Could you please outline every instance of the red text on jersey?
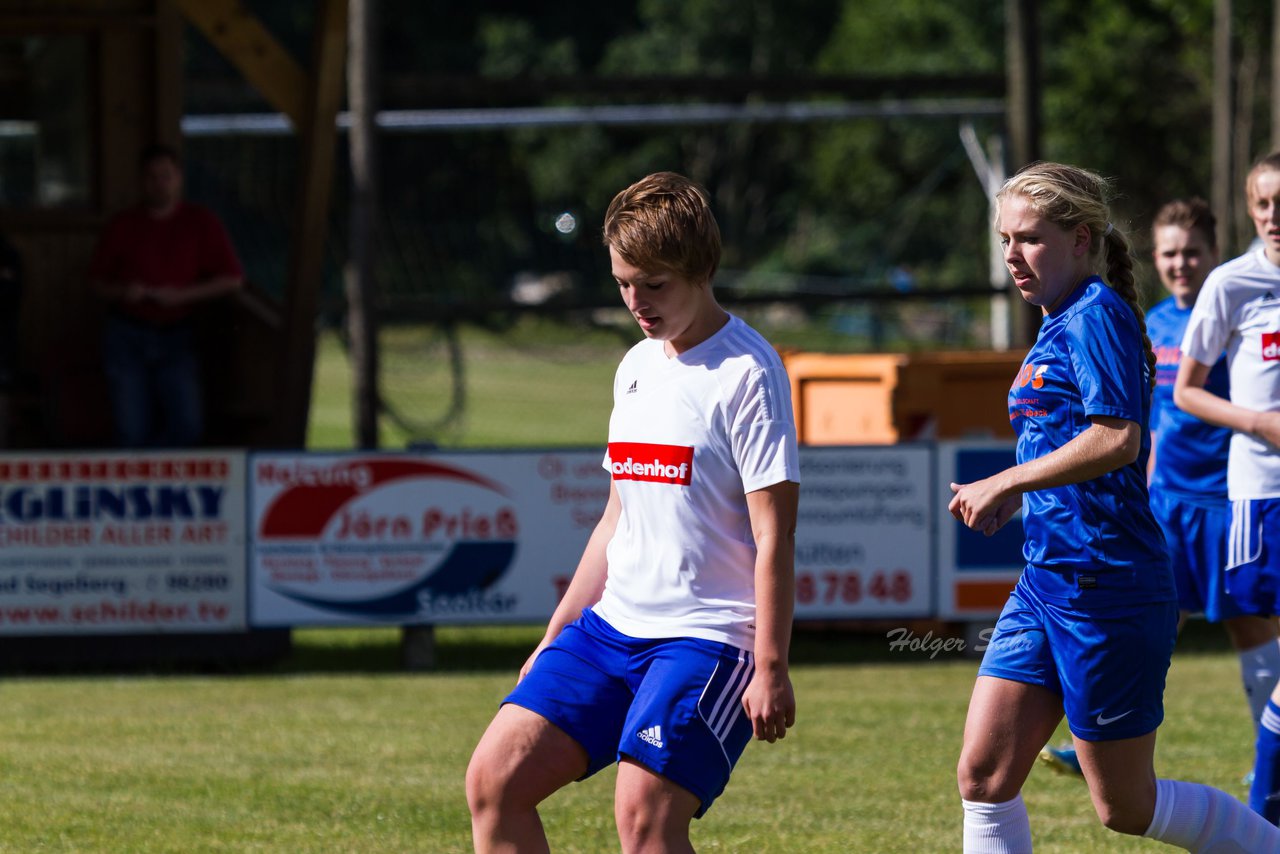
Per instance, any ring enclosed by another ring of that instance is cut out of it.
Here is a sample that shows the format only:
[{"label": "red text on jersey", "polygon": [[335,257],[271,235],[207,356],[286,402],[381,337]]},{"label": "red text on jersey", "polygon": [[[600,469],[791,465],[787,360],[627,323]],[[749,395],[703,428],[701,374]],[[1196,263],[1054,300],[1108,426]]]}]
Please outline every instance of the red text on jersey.
[{"label": "red text on jersey", "polygon": [[686,485],[691,485],[694,447],[644,443],[617,442],[608,444],[609,457],[613,480],[629,480]]},{"label": "red text on jersey", "polygon": [[1261,334],[1262,354],[1262,360],[1267,361],[1280,360],[1280,332],[1265,332]]}]

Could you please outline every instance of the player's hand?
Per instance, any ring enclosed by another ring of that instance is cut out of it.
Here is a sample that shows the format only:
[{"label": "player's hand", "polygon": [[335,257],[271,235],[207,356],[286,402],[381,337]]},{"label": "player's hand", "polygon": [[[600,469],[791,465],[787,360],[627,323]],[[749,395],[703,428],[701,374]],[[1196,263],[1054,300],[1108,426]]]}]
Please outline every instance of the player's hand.
[{"label": "player's hand", "polygon": [[154,287],[147,290],[147,297],[152,301],[161,306],[170,307],[177,306],[185,303],[187,300],[182,288],[170,287]]},{"label": "player's hand", "polygon": [[542,651],[551,643],[550,639],[544,637],[524,663],[519,672],[517,682],[522,681],[531,669],[535,660]]},{"label": "player's hand", "polygon": [[1021,496],[1017,494],[1011,496],[1004,493],[993,477],[967,484],[950,483],[953,496],[948,505],[949,513],[968,527],[990,537],[1008,522],[1021,507]]},{"label": "player's hand", "polygon": [[742,705],[752,725],[754,738],[772,743],[785,737],[787,729],[795,726],[796,706],[794,694],[787,670],[785,665],[779,668],[757,668],[742,698]]}]

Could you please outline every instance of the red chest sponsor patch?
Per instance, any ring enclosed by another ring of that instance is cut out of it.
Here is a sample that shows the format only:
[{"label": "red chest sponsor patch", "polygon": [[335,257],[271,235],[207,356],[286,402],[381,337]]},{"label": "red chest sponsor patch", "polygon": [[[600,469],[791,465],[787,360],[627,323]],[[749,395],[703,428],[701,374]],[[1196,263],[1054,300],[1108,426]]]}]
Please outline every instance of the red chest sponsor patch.
[{"label": "red chest sponsor patch", "polygon": [[628,480],[687,485],[691,484],[694,447],[658,444],[618,442],[609,444],[608,449],[613,480]]},{"label": "red chest sponsor patch", "polygon": [[1261,353],[1263,361],[1269,361],[1280,360],[1280,332],[1265,332],[1261,334]]}]

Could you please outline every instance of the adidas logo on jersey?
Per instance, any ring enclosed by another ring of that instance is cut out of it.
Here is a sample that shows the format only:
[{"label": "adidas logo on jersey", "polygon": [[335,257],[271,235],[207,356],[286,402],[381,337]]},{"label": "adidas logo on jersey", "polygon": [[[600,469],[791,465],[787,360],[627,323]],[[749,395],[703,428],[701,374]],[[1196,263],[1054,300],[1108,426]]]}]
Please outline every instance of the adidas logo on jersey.
[{"label": "adidas logo on jersey", "polygon": [[639,731],[637,735],[640,739],[658,748],[663,748],[661,726],[657,725]]},{"label": "adidas logo on jersey", "polygon": [[631,394],[637,392],[638,381],[633,381],[627,390],[626,394]]}]

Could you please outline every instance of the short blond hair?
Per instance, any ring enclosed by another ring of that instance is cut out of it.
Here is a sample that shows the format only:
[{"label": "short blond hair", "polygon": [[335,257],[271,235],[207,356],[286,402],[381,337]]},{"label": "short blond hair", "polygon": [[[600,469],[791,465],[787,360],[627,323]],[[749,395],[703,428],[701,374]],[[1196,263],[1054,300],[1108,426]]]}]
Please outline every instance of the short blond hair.
[{"label": "short blond hair", "polygon": [[1254,189],[1257,176],[1263,171],[1275,171],[1280,172],[1280,151],[1274,151],[1255,160],[1246,178],[1246,189],[1247,201],[1251,207],[1254,200]]},{"label": "short blond hair", "polygon": [[695,182],[674,172],[657,172],[644,178],[618,193],[611,202],[605,216],[602,241],[628,263],[640,269],[659,269],[678,274],[698,283],[709,282],[718,268],[721,252],[721,240],[718,225],[711,211],[707,192]]}]

